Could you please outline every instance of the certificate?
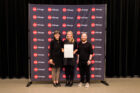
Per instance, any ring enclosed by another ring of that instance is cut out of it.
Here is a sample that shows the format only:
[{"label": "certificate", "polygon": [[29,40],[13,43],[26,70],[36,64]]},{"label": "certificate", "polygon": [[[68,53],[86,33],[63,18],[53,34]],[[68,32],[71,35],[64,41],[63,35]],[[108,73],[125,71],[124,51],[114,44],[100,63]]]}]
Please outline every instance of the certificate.
[{"label": "certificate", "polygon": [[73,58],[73,46],[74,48],[73,44],[64,44],[64,58]]}]

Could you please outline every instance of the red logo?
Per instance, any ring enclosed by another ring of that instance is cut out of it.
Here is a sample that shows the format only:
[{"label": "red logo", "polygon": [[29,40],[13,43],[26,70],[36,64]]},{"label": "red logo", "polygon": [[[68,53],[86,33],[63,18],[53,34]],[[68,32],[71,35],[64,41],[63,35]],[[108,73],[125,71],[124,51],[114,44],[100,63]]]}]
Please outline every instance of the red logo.
[{"label": "red logo", "polygon": [[66,27],[66,23],[64,23],[63,22],[62,27]]},{"label": "red logo", "polygon": [[93,38],[91,38],[91,41],[94,42],[96,40]]},{"label": "red logo", "polygon": [[34,71],[37,72],[38,70],[38,68],[34,68]]},{"label": "red logo", "polygon": [[92,14],[91,19],[95,19],[95,16],[93,15]]},{"label": "red logo", "polygon": [[91,74],[91,78],[94,78],[96,76],[93,74]]},{"label": "red logo", "polygon": [[52,71],[52,68],[50,67],[49,66],[48,71]]},{"label": "red logo", "polygon": [[92,12],[95,12],[95,8],[92,8]]},{"label": "red logo", "polygon": [[96,46],[92,45],[92,49],[96,48],[94,47]]},{"label": "red logo", "polygon": [[34,78],[37,79],[38,77],[38,75],[34,75]]},{"label": "red logo", "polygon": [[80,74],[77,74],[77,78],[80,78]]},{"label": "red logo", "polygon": [[65,41],[66,39],[67,38],[63,38],[62,41]]},{"label": "red logo", "polygon": [[51,79],[52,77],[52,75],[47,76]]},{"label": "red logo", "polygon": [[62,11],[65,12],[68,10],[65,8],[63,8]]},{"label": "red logo", "polygon": [[37,49],[37,45],[35,45],[34,44],[33,49]]},{"label": "red logo", "polygon": [[35,31],[34,29],[33,34],[36,35],[37,33],[36,29]]},{"label": "red logo", "polygon": [[33,27],[37,27],[37,23],[33,23]]},{"label": "red logo", "polygon": [[80,27],[82,25],[79,23],[78,22],[77,27]]},{"label": "red logo", "polygon": [[48,27],[51,27],[53,25],[50,23],[48,23]]},{"label": "red logo", "polygon": [[68,17],[64,16],[62,18],[63,20],[67,20],[65,19]]},{"label": "red logo", "polygon": [[51,42],[52,39],[50,38],[48,38],[48,42]]},{"label": "red logo", "polygon": [[63,31],[62,34],[65,35],[66,35],[66,31]]},{"label": "red logo", "polygon": [[34,8],[32,9],[34,12],[38,10],[37,9],[36,7],[32,7]]},{"label": "red logo", "polygon": [[81,8],[77,8],[77,12],[81,12]]},{"label": "red logo", "polygon": [[51,20],[52,18],[52,16],[50,15],[48,15],[48,19]]},{"label": "red logo", "polygon": [[37,16],[35,15],[33,15],[33,19],[37,19]]},{"label": "red logo", "polygon": [[65,68],[63,66],[62,70],[65,71]]},{"label": "red logo", "polygon": [[48,35],[51,35],[53,33],[50,31],[48,31]]},{"label": "red logo", "polygon": [[50,49],[50,45],[48,45],[48,49]]},{"label": "red logo", "polygon": [[93,67],[91,67],[91,71],[94,71],[96,69]]},{"label": "red logo", "polygon": [[35,58],[36,57],[39,55],[36,53],[33,54]]},{"label": "red logo", "polygon": [[77,42],[80,42],[80,38],[77,38]]},{"label": "red logo", "polygon": [[63,74],[63,78],[66,78],[66,76],[67,75]]},{"label": "red logo", "polygon": [[95,32],[93,29],[91,32],[92,35],[96,33]]},{"label": "red logo", "polygon": [[33,41],[36,42],[37,42],[37,38],[33,38]]},{"label": "red logo", "polygon": [[48,8],[48,12],[51,12],[52,10],[52,8]]},{"label": "red logo", "polygon": [[82,33],[79,31],[77,31],[77,35],[80,35]]},{"label": "red logo", "polygon": [[91,64],[94,64],[96,62],[93,60],[91,60]]},{"label": "red logo", "polygon": [[95,27],[95,23],[93,23],[92,22],[91,27]]},{"label": "red logo", "polygon": [[50,53],[48,53],[48,58],[50,55]]},{"label": "red logo", "polygon": [[77,19],[80,20],[81,18],[81,16],[77,16]]},{"label": "red logo", "polygon": [[79,67],[75,68],[78,70],[76,71],[79,71]]},{"label": "red logo", "polygon": [[37,60],[34,60],[34,64],[37,64],[38,63]]}]

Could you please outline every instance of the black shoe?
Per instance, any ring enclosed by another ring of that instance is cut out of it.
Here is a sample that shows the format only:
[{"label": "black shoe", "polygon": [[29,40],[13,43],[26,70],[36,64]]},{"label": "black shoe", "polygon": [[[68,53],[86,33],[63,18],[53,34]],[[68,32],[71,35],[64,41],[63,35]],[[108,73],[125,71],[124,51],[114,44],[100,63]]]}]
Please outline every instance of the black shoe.
[{"label": "black shoe", "polygon": [[56,83],[57,86],[61,87],[61,84],[60,83]]},{"label": "black shoe", "polygon": [[54,85],[52,86],[57,87],[57,84],[55,83],[52,84]]},{"label": "black shoe", "polygon": [[70,81],[69,86],[72,87],[73,85],[73,81]]},{"label": "black shoe", "polygon": [[68,81],[67,80],[65,86],[69,86],[70,82]]}]

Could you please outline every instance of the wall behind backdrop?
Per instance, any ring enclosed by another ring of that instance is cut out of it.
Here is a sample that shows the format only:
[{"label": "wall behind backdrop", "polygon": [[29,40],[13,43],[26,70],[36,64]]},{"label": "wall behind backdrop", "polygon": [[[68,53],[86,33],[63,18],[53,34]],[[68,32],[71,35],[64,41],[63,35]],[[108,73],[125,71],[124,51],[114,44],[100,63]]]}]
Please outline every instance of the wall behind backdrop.
[{"label": "wall behind backdrop", "polygon": [[140,48],[139,50],[140,44],[139,42],[140,38],[140,20],[140,0],[0,0],[0,54],[0,78],[19,78],[24,77],[28,78],[28,3],[32,3],[39,4],[37,3],[48,4],[99,4],[106,3],[108,4],[107,35],[107,55],[106,72],[106,76],[109,77],[123,77],[130,76],[132,77],[136,75],[140,76],[140,70],[139,66],[140,66],[139,58]]}]

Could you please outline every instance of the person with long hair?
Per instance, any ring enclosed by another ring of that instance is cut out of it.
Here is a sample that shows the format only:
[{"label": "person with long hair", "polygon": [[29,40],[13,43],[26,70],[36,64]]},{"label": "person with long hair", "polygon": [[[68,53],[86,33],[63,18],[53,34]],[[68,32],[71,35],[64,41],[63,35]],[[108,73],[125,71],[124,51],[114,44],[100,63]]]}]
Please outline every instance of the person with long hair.
[{"label": "person with long hair", "polygon": [[50,57],[49,61],[50,65],[52,68],[52,77],[53,85],[56,87],[61,86],[59,81],[60,71],[60,70],[63,65],[63,56],[62,49],[63,43],[60,38],[60,32],[59,31],[55,31],[54,34],[54,38],[51,42],[50,45]]},{"label": "person with long hair", "polygon": [[[66,82],[65,86],[67,86],[71,87],[73,84],[74,74],[74,70],[76,63],[76,52],[78,51],[77,48],[77,42],[74,40],[73,33],[72,31],[68,31],[66,37],[66,41],[65,39],[64,44],[73,44],[74,48],[73,46],[74,50],[73,48],[74,51],[73,52],[74,58],[64,58],[65,73],[66,75]],[[61,50],[64,52],[64,49]]]}]

